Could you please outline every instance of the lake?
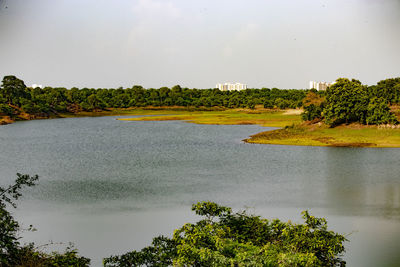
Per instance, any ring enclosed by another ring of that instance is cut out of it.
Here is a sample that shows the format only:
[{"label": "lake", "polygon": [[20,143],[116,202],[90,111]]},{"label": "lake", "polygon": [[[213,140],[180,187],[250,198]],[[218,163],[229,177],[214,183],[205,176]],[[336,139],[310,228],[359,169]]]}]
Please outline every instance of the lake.
[{"label": "lake", "polygon": [[[350,266],[398,266],[400,257],[400,149],[344,148],[290,146],[245,144],[241,140],[251,135],[269,129],[253,125],[199,125],[176,121],[145,122],[141,121],[119,121],[114,117],[95,117],[91,118],[57,119],[20,122],[0,127],[0,183],[5,186],[16,178],[16,173],[39,174],[40,180],[39,185],[25,191],[14,214],[26,226],[33,224],[39,231],[23,233],[23,240],[45,244],[51,242],[73,242],[81,254],[92,259],[92,266],[100,266],[102,257],[123,253],[149,245],[152,237],[162,234],[167,235],[186,222],[193,222],[201,218],[192,214],[190,208],[192,203],[205,200],[213,201],[265,217],[302,222],[300,211],[309,209],[312,215],[327,218],[329,228],[343,234],[349,234],[345,258]],[[61,245],[53,244],[49,249],[57,249]]]}]

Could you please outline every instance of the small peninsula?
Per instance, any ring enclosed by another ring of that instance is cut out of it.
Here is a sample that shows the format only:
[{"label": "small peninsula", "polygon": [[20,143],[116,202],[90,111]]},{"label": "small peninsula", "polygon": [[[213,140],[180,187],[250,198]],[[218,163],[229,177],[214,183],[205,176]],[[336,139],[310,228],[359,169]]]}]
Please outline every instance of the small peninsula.
[{"label": "small peninsula", "polygon": [[279,128],[256,134],[244,140],[248,143],[289,145],[352,147],[400,147],[400,130],[399,126],[400,112],[400,78],[395,78],[383,80],[372,86],[363,85],[359,80],[340,78],[324,90],[307,90],[267,88],[235,91],[222,91],[218,89],[195,89],[183,88],[179,86],[146,89],[137,85],[130,88],[107,89],[34,87],[27,87],[23,81],[11,75],[3,78],[0,90],[0,124],[7,124],[21,120],[99,116],[133,115],[141,117],[119,119],[135,121],[155,121],[178,120],[201,124],[229,124],[236,125],[255,124],[263,126]]}]

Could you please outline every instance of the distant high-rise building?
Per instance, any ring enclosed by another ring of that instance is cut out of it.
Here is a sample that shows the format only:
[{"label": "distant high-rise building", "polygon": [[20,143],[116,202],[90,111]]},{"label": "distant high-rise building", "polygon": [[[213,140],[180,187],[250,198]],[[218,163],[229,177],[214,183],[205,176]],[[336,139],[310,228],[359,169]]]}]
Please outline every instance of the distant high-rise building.
[{"label": "distant high-rise building", "polygon": [[41,88],[42,90],[43,86],[42,85],[34,84],[33,85],[32,83],[31,88]]},{"label": "distant high-rise building", "polygon": [[246,84],[236,83],[230,83],[229,82],[222,84],[223,83],[218,83],[215,87],[222,91],[242,90],[248,89]]},{"label": "distant high-rise building", "polygon": [[322,82],[310,81],[309,85],[309,89],[315,89],[319,91],[325,90],[330,86],[334,84],[335,82],[330,83],[326,82]]}]

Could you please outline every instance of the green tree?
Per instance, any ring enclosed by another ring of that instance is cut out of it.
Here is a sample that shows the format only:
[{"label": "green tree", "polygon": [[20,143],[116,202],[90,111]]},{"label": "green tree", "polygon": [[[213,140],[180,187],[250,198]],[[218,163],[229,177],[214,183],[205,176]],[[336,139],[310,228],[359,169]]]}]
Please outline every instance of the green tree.
[{"label": "green tree", "polygon": [[303,120],[306,121],[311,121],[315,119],[320,119],[322,118],[322,114],[325,103],[325,98],[320,95],[316,90],[310,90],[307,94],[303,101],[303,107],[304,111],[301,115]]},{"label": "green tree", "polygon": [[248,100],[247,103],[247,107],[251,109],[254,109],[256,104],[254,100],[252,99],[250,100]]},{"label": "green tree", "polygon": [[399,95],[400,83],[400,77],[398,78],[392,78],[379,81],[376,86],[372,87],[373,92],[373,96],[376,97],[386,99],[389,104],[391,104],[396,103],[399,99],[400,93]]},{"label": "green tree", "polygon": [[275,105],[280,109],[285,109],[289,107],[289,105],[288,101],[284,99],[279,97],[280,98],[275,99]]},{"label": "green tree", "polygon": [[120,256],[112,256],[103,260],[104,266],[108,267],[115,266],[220,266],[341,266],[345,264],[341,257],[345,250],[343,244],[347,240],[344,236],[328,230],[326,219],[311,216],[307,211],[303,212],[304,224],[295,224],[278,220],[268,220],[242,212],[233,213],[231,209],[212,202],[200,202],[191,206],[196,214],[207,217],[194,224],[188,223],[174,231],[172,239],[161,236],[153,239],[152,245],[139,251],[133,251]]},{"label": "green tree", "polygon": [[386,123],[394,124],[398,123],[397,119],[393,113],[392,114],[386,100],[387,99],[374,97],[374,99],[373,97],[368,105],[366,123],[369,124],[388,124]]},{"label": "green tree", "polygon": [[13,117],[14,113],[13,107],[12,109],[8,104],[0,104],[0,113],[2,113],[8,116]]},{"label": "green tree", "polygon": [[22,97],[26,97],[26,86],[23,81],[12,75],[8,75],[10,76],[4,76],[0,90],[1,94],[6,98],[9,104],[14,104],[18,105],[19,103],[19,98]]},{"label": "green tree", "polygon": [[273,101],[272,101],[268,99],[264,101],[264,108],[266,108],[270,109],[274,108],[274,104]]},{"label": "green tree", "polygon": [[[330,125],[335,125],[343,123],[357,122],[365,124],[397,123],[397,119],[390,111],[388,104],[390,100],[386,97],[380,97],[374,96],[376,92],[371,94],[370,89],[359,82],[360,81],[341,78],[336,81],[337,82],[326,90],[326,105],[324,110],[325,122]],[[393,96],[388,97],[392,98]]]},{"label": "green tree", "polygon": [[105,107],[105,104],[101,101],[99,99],[96,94],[91,94],[87,99],[88,105],[89,103],[90,110],[101,109]]},{"label": "green tree", "polygon": [[367,111],[369,100],[367,87],[361,84],[361,82],[357,80],[351,80],[344,78],[339,78],[335,83],[326,90],[326,105],[324,110],[325,122],[330,125],[335,125],[343,123],[357,122],[364,123],[366,122]]}]

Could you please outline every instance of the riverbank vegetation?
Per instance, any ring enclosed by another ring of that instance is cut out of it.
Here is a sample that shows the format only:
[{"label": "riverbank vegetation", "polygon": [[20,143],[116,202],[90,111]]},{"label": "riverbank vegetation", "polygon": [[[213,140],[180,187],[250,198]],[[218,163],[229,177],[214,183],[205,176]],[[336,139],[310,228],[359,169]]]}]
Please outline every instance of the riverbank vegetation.
[{"label": "riverbank vegetation", "polygon": [[362,85],[360,81],[340,78],[331,86],[327,89],[323,97],[317,96],[315,92],[310,91],[304,100],[304,111],[303,119],[310,121],[318,119],[323,121],[326,125],[333,126],[355,122],[366,125],[396,124],[399,122],[395,115],[390,111],[390,104],[400,103],[400,78],[387,80],[379,82],[376,86],[370,86]]},{"label": "riverbank vegetation", "polygon": [[372,126],[367,126],[355,123],[347,125],[342,125],[332,128],[327,125],[320,123],[315,124],[298,124],[284,127],[284,128],[271,131],[262,132],[254,135],[243,141],[250,143],[266,144],[289,145],[312,146],[356,147],[400,147],[400,128],[392,125]]},{"label": "riverbank vegetation", "polygon": [[400,147],[399,111],[398,106],[400,99],[400,78],[383,80],[375,86],[370,87],[363,85],[359,81],[340,78],[325,92],[309,91],[303,102],[304,111],[302,117],[305,123],[288,126],[278,130],[260,133],[252,136],[244,141],[252,143],[296,145],[321,146],[375,147]]},{"label": "riverbank vegetation", "polygon": [[[190,89],[177,86],[172,88],[146,89],[140,86],[123,89],[54,88],[50,87],[40,88],[28,88],[23,81],[14,76],[4,76],[0,90],[0,124],[11,123],[16,120],[23,120],[49,118],[117,115],[135,115],[143,117],[122,120],[149,121],[181,120],[201,124],[256,124],[264,126],[285,128],[255,135],[244,141],[252,143],[298,145],[388,147],[400,147],[398,123],[400,116],[400,78],[383,80],[372,86],[362,85],[360,81],[341,78],[326,91],[306,90],[281,90],[274,88],[251,89],[240,91],[221,91],[217,89]],[[149,118],[144,115],[154,115]]]},{"label": "riverbank vegetation", "polygon": [[23,81],[11,75],[3,78],[0,90],[0,113],[3,123],[19,120],[41,118],[61,117],[65,115],[81,114],[87,112],[99,112],[118,109],[152,107],[184,107],[189,110],[217,108],[227,109],[236,108],[246,108],[253,109],[258,105],[268,108],[276,108],[280,109],[300,107],[307,90],[282,90],[275,88],[249,89],[241,91],[221,91],[217,89],[195,89],[183,88],[178,85],[171,88],[166,87],[145,89],[141,86],[136,85],[129,88],[108,89],[76,88],[67,89],[63,87],[57,87],[33,88],[27,87]]},{"label": "riverbank vegetation", "polygon": [[305,210],[303,214],[304,224],[297,224],[290,222],[283,222],[277,219],[269,220],[243,212],[233,213],[231,209],[211,202],[200,202],[193,205],[192,209],[197,214],[205,218],[194,224],[188,223],[174,231],[172,238],[161,236],[154,238],[152,245],[141,250],[129,252],[120,256],[114,256],[104,259],[104,265],[109,267],[116,266],[258,266],[344,266],[346,262],[340,258],[345,251],[344,244],[346,238],[342,235],[328,230],[326,219],[313,217]]}]

